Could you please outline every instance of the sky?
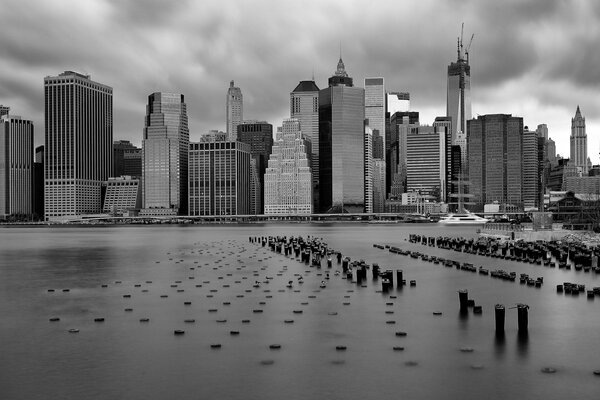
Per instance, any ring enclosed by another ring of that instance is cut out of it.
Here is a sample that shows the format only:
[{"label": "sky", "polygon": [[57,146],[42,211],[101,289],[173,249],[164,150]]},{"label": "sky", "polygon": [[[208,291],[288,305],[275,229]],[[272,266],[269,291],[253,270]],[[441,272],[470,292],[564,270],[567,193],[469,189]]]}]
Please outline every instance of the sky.
[{"label": "sky", "polygon": [[387,91],[409,91],[412,110],[420,112],[421,124],[431,124],[435,117],[446,114],[447,65],[456,59],[456,42],[464,22],[464,44],[475,34],[470,51],[472,116],[496,113],[519,115],[531,129],[545,122],[559,154],[568,157],[571,120],[578,104],[587,124],[588,154],[594,164],[599,164],[600,138],[600,1],[580,0],[390,0],[250,0],[21,0],[3,2],[0,29],[0,104],[11,106],[11,113],[35,121],[35,144],[44,144],[43,78],[69,70],[91,75],[91,79],[113,87],[114,139],[141,145],[147,95],[157,91],[184,93],[187,105],[191,142],[212,129],[225,130],[225,97],[231,79],[241,88],[244,98],[244,120],[266,120],[276,128],[289,116],[289,94],[301,80],[314,79],[322,89],[337,66],[341,43],[343,61],[356,86],[363,86],[363,78],[383,76]]}]

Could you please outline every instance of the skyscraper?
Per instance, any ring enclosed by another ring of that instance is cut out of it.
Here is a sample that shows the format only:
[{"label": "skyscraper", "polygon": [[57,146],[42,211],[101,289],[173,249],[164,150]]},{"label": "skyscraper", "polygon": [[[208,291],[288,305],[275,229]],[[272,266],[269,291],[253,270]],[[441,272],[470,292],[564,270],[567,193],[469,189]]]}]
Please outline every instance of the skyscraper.
[{"label": "skyscraper", "polygon": [[58,75],[44,78],[45,106],[45,158],[44,162],[45,178],[45,219],[52,220],[85,214],[101,212],[101,184],[110,176],[112,169],[113,116],[112,87],[92,81],[89,76],[70,71]]},{"label": "skyscraper", "polygon": [[226,104],[226,131],[229,141],[235,141],[237,133],[237,126],[243,122],[243,96],[240,88],[234,86],[234,80],[230,81],[230,86],[227,93]]},{"label": "skyscraper", "polygon": [[523,118],[503,114],[482,115],[475,119],[468,121],[469,181],[470,181],[469,192],[473,197],[473,202],[477,204],[479,209],[482,209],[484,204],[496,201],[501,204],[509,204],[522,208],[523,140]]},{"label": "skyscraper", "polygon": [[573,166],[578,168],[584,176],[588,174],[587,139],[585,118],[581,114],[579,106],[577,106],[575,116],[572,120],[570,142],[570,158],[569,165]]},{"label": "skyscraper", "polygon": [[367,124],[367,120],[365,120],[364,143],[364,213],[373,213],[373,131]]},{"label": "skyscraper", "polygon": [[466,134],[467,130],[467,121],[471,119],[471,99],[470,76],[469,54],[468,49],[463,51],[462,36],[459,40],[457,51],[457,61],[451,63],[448,67],[447,98],[447,111],[446,115],[452,118],[453,129],[452,136],[452,144],[456,144],[455,142],[458,132]]},{"label": "skyscraper", "polygon": [[142,205],[141,215],[174,215],[187,213],[188,165],[189,137],[188,120],[184,95],[172,93],[156,92],[148,96],[148,100],[142,144]]},{"label": "skyscraper", "polygon": [[278,128],[277,136],[265,175],[264,195],[265,199],[265,215],[299,215],[312,213],[312,178],[310,168],[310,141],[306,139],[300,129],[301,125],[298,119],[292,118],[283,121],[282,127]]},{"label": "skyscraper", "polygon": [[134,145],[130,141],[124,140],[120,140],[113,143],[113,170],[112,175],[113,177],[126,176],[134,176],[140,178],[142,175],[142,150]]},{"label": "skyscraper", "polygon": [[522,148],[522,194],[524,211],[538,206],[540,185],[540,165],[538,159],[538,132],[530,130],[526,126],[523,131]]},{"label": "skyscraper", "polygon": [[249,214],[250,196],[250,146],[245,143],[234,141],[205,141],[197,143],[191,143],[189,153],[189,215],[245,215]]},{"label": "skyscraper", "polygon": [[365,204],[364,191],[364,89],[353,86],[352,78],[348,76],[343,62],[340,58],[334,75],[328,79],[329,86],[319,92],[319,145],[320,161],[319,168],[320,212],[363,212]]},{"label": "skyscraper", "polygon": [[33,177],[34,167],[33,152],[34,130],[32,121],[24,120],[19,117],[6,114],[0,118],[0,218],[11,216],[30,216],[34,213],[33,202]]},{"label": "skyscraper", "polygon": [[256,187],[255,182],[251,180],[251,184],[250,191],[255,193],[255,202],[251,202],[250,211],[251,214],[264,214],[264,193],[262,189],[264,186],[264,176],[268,163],[270,153],[271,154],[273,143],[273,129],[272,125],[264,121],[261,122],[245,122],[237,126],[237,140],[250,146],[251,157],[255,160],[256,174],[258,181],[258,186]]},{"label": "skyscraper", "polygon": [[368,121],[368,125],[373,131],[373,135],[374,137],[378,136],[383,138],[384,146],[385,148],[385,124],[386,102],[386,97],[384,85],[384,78],[379,77],[377,78],[365,78],[364,82],[365,88],[365,117]]},{"label": "skyscraper", "polygon": [[311,141],[311,170],[313,182],[312,192],[313,198],[313,210],[316,212],[319,208],[319,162],[320,158],[319,145],[319,89],[313,80],[301,81],[290,94],[290,117],[299,119],[300,127],[303,137]]},{"label": "skyscraper", "polygon": [[36,147],[35,151],[34,166],[34,178],[33,176],[34,184],[33,182],[34,187],[33,191],[34,201],[33,210],[35,218],[41,219],[44,215],[44,146],[43,145]]},{"label": "skyscraper", "polygon": [[373,161],[372,175],[373,199],[373,213],[383,213],[385,210],[385,169],[386,165],[384,160],[375,158]]}]

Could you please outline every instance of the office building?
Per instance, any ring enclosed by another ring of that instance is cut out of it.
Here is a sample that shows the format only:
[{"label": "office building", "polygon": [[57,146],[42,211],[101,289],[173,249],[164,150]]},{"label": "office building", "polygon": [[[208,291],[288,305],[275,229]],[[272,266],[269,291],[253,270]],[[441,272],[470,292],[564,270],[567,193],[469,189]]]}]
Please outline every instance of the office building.
[{"label": "office building", "polygon": [[251,203],[250,214],[264,214],[264,199],[262,187],[264,189],[264,176],[268,163],[270,153],[271,154],[273,143],[273,129],[272,125],[266,122],[256,122],[245,122],[237,126],[237,140],[250,146],[251,157],[255,160],[256,175],[258,178],[258,187],[253,179],[250,180],[251,185],[250,189],[254,196],[255,201]]},{"label": "office building", "polygon": [[532,131],[525,127],[523,132],[522,143],[522,195],[523,207],[525,211],[538,207],[540,195],[540,168],[538,142],[538,131]]},{"label": "office building", "polygon": [[311,142],[304,137],[299,119],[291,118],[283,121],[282,127],[278,128],[276,141],[273,146],[273,150],[268,162],[268,167],[265,174],[264,196],[265,200],[265,215],[307,215],[312,213],[313,200],[312,195],[312,187],[313,183],[310,166],[310,159],[311,153],[310,146]]},{"label": "office building", "polygon": [[367,124],[368,120],[365,120],[364,147],[364,213],[373,213],[373,131]]},{"label": "office building", "polygon": [[570,161],[571,165],[578,168],[584,176],[587,175],[589,167],[588,165],[587,146],[587,139],[585,118],[582,115],[579,106],[577,106],[575,116],[572,120],[570,142]]},{"label": "office building", "polygon": [[113,142],[113,170],[112,177],[127,176],[142,177],[142,149],[137,147],[127,140],[121,140]]},{"label": "office building", "polygon": [[553,139],[549,138],[546,143],[546,149],[547,161],[552,165],[550,166],[555,166],[558,164],[558,160],[556,154],[556,145]]},{"label": "office building", "polygon": [[313,182],[312,195],[313,193],[313,211],[319,210],[319,163],[320,159],[319,144],[319,89],[313,80],[306,81],[301,81],[290,94],[290,118],[298,118],[303,136],[311,142],[311,170]]},{"label": "office building", "polygon": [[34,162],[33,155],[34,127],[32,121],[22,119],[21,117],[5,114],[0,119],[0,218],[5,219],[10,217],[20,219],[30,218],[34,212],[33,201],[33,195]]},{"label": "office building", "polygon": [[2,105],[0,105],[0,118],[9,114],[10,112],[10,107]]},{"label": "office building", "polygon": [[44,215],[44,146],[42,145],[35,148],[33,182],[33,205],[34,219],[43,219]]},{"label": "office building", "polygon": [[109,213],[115,216],[132,216],[135,212],[141,208],[141,187],[139,177],[124,176],[118,177],[110,177],[104,184],[103,213]]},{"label": "office building", "polygon": [[335,74],[328,81],[329,86],[319,92],[319,151],[320,155],[319,178],[320,211],[330,213],[355,212],[363,212],[365,207],[364,190],[365,185],[364,176],[364,89],[354,87],[352,78],[348,76],[343,62],[340,57]]},{"label": "office building", "polygon": [[206,141],[197,143],[190,143],[189,158],[189,214],[198,216],[209,215],[248,215],[250,210],[250,167],[251,163],[250,146],[245,143],[234,141]]},{"label": "office building", "polygon": [[457,61],[450,64],[447,71],[448,75],[447,88],[447,111],[446,115],[452,119],[453,130],[452,133],[452,144],[456,144],[455,141],[459,132],[465,134],[467,131],[467,123],[471,118],[471,103],[470,70],[468,49],[464,51],[461,37],[457,49]]},{"label": "office building", "polygon": [[522,185],[523,171],[523,118],[502,114],[481,115],[476,119],[468,121],[468,135],[469,192],[473,197],[472,201],[477,204],[475,211],[482,210],[484,204],[496,202],[503,205],[509,205],[523,209]]},{"label": "office building", "polygon": [[243,122],[243,96],[240,88],[234,86],[234,81],[232,80],[226,96],[226,131],[229,141],[235,141],[237,133],[237,126]]},{"label": "office building", "polygon": [[386,197],[385,188],[385,169],[386,165],[385,160],[376,158],[373,159],[372,178],[372,205],[372,212],[377,213],[381,213],[385,212],[385,201]]},{"label": "office building", "polygon": [[188,164],[189,139],[188,120],[184,95],[173,93],[156,92],[148,96],[142,146],[142,209],[139,214],[144,216],[183,215],[187,214]]},{"label": "office building", "polygon": [[[364,82],[365,104],[365,117],[368,121],[369,126],[373,132],[373,138],[378,137],[382,139],[384,147],[385,149],[385,124],[386,102],[386,96],[384,84],[384,78],[380,77],[376,78],[365,78]],[[385,155],[383,155],[376,158],[385,158]]]},{"label": "office building", "polygon": [[112,88],[91,80],[89,76],[70,71],[44,78],[45,120],[45,158],[44,162],[45,176],[45,220],[57,220],[101,212],[101,184],[108,179],[112,171],[113,117],[113,107]]}]

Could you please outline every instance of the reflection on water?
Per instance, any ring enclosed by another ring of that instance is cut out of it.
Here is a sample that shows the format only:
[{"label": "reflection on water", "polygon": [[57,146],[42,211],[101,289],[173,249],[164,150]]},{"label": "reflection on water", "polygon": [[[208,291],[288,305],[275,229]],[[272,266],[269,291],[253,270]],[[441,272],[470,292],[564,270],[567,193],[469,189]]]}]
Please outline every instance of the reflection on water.
[{"label": "reflection on water", "polygon": [[[367,399],[376,397],[449,398],[484,396],[494,399],[525,397],[554,398],[570,396],[574,387],[580,397],[597,392],[599,380],[590,372],[600,367],[592,350],[597,344],[593,333],[599,330],[598,301],[555,295],[555,284],[573,280],[591,287],[600,285],[597,276],[453,252],[406,242],[409,233],[473,236],[471,228],[441,228],[433,225],[295,224],[291,225],[106,227],[98,228],[0,228],[0,300],[2,359],[0,366],[1,399],[85,398],[89,399],[122,398],[143,399],[190,398],[306,399],[319,398]],[[318,236],[348,257],[379,263],[381,270],[403,270],[404,279],[419,283],[381,294],[381,281],[369,276],[360,286],[334,273],[339,267],[316,269],[248,242],[248,236],[285,235]],[[544,277],[544,287],[536,289],[389,253],[372,247],[373,243],[388,244],[473,264]],[[508,309],[519,302],[531,305],[527,335],[518,333],[517,311]],[[457,290],[466,288],[484,312],[472,315],[472,307],[460,313]],[[494,307],[497,303],[508,304],[504,331],[496,333]],[[560,364],[556,379],[540,373],[541,367]],[[78,328],[80,333],[68,333],[68,328]],[[186,331],[183,335],[173,335],[175,329]]]}]

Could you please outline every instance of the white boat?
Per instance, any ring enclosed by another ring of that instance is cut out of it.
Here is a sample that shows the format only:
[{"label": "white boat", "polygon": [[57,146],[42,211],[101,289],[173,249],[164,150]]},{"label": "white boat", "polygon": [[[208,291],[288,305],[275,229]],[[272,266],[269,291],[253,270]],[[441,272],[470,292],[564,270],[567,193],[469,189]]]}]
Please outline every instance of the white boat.
[{"label": "white boat", "polygon": [[449,214],[448,216],[442,217],[439,221],[440,224],[449,225],[482,225],[488,222],[489,220],[472,213],[468,212]]}]

